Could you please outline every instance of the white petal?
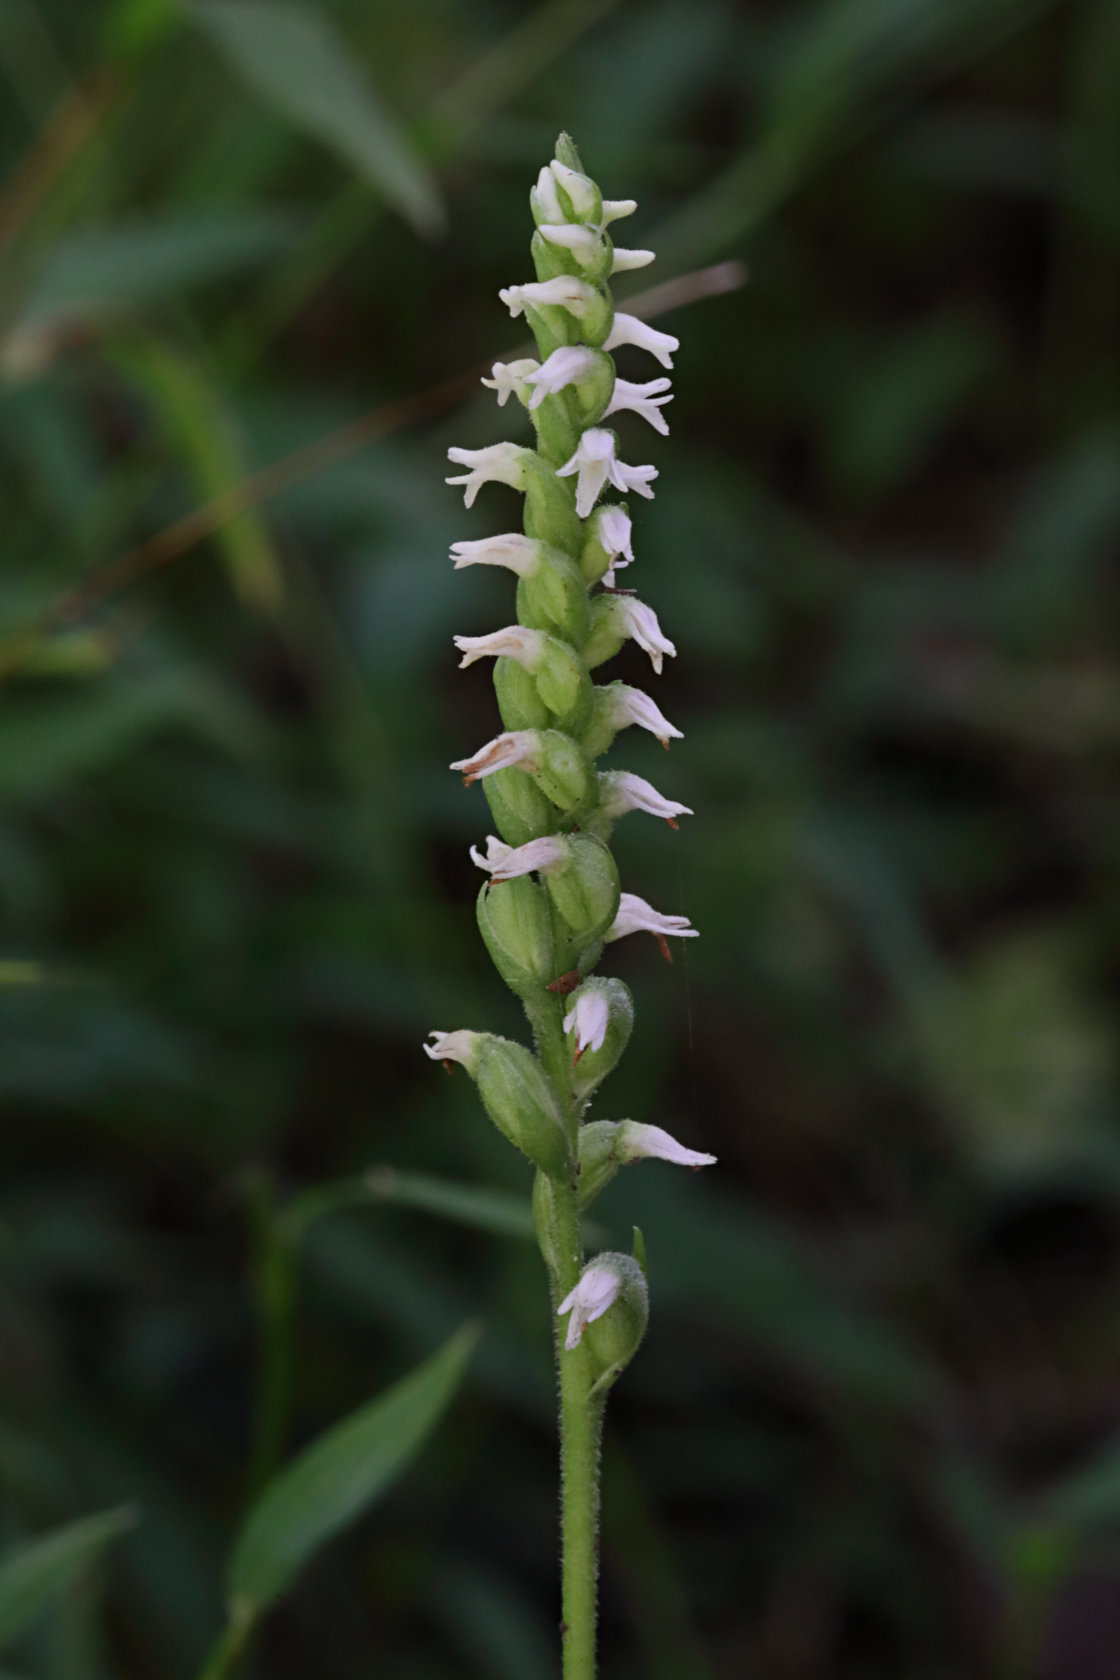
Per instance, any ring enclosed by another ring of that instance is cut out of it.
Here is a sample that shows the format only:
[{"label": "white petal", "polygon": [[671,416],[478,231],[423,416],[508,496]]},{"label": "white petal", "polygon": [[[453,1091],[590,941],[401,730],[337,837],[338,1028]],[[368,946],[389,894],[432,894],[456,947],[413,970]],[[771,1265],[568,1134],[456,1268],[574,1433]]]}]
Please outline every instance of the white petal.
[{"label": "white petal", "polygon": [[[599,511],[596,530],[597,538],[615,565],[630,564],[634,558],[631,543],[632,523],[627,513],[620,507],[608,506]],[[625,556],[625,563],[619,559],[620,554]]]},{"label": "white petal", "polygon": [[550,163],[549,167],[557,184],[565,191],[571,203],[576,216],[582,218],[594,213],[596,206],[597,193],[594,183],[587,176],[568,167],[554,159]]},{"label": "white petal", "polygon": [[620,729],[634,724],[649,731],[667,748],[670,739],[683,739],[682,733],[669,722],[652,699],[642,691],[624,684],[615,684],[604,691],[611,697],[608,715],[613,728]]},{"label": "white petal", "polygon": [[546,836],[537,838],[518,848],[505,848],[505,856],[500,860],[480,865],[491,871],[493,883],[497,883],[540,870],[546,871],[565,861],[568,855],[568,843],[560,836]]},{"label": "white petal", "polygon": [[514,849],[495,835],[488,835],[487,840],[487,849],[485,855],[472,845],[469,851],[470,859],[481,869],[490,872],[499,867]]},{"label": "white petal", "polygon": [[597,1051],[603,1044],[609,1022],[609,999],[600,988],[582,988],[576,995],[572,1006],[564,1017],[563,1026],[565,1033],[574,1030],[578,1056],[588,1050]]},{"label": "white petal", "polygon": [[615,441],[611,432],[592,427],[582,435],[576,453],[557,472],[557,476],[566,477],[578,472],[576,510],[581,519],[589,516],[602,489],[616,465],[614,458]]},{"label": "white petal", "polygon": [[660,939],[668,935],[679,937],[698,937],[698,930],[692,928],[687,917],[667,915],[656,911],[644,900],[637,895],[624,892],[620,896],[619,911],[612,926],[605,936],[606,941],[612,941],[639,931],[649,932]]},{"label": "white petal", "polygon": [[484,386],[496,392],[499,406],[503,408],[510,394],[516,395],[520,400],[527,374],[534,372],[540,366],[533,358],[524,358],[511,363],[494,362],[491,371],[492,377],[488,379],[484,377],[481,382]]},{"label": "white petal", "polygon": [[621,200],[602,200],[602,222],[605,227],[613,221],[627,217],[635,212],[637,208],[637,202],[631,199]]},{"label": "white petal", "polygon": [[529,404],[530,411],[536,410],[547,396],[555,393],[595,371],[597,364],[595,353],[583,346],[561,346],[551,354],[543,365],[524,382],[534,388]]},{"label": "white petal", "polygon": [[520,576],[531,576],[540,562],[542,545],[536,540],[517,533],[505,533],[488,538],[452,543],[451,550],[455,570],[474,565],[495,565],[505,567]]},{"label": "white petal", "polygon": [[639,249],[627,249],[617,247],[613,249],[611,275],[647,267],[655,260],[655,253],[649,250]]},{"label": "white petal", "polygon": [[585,1269],[576,1285],[556,1310],[559,1317],[566,1313],[571,1313],[565,1340],[565,1348],[570,1351],[578,1346],[586,1326],[601,1317],[617,1299],[622,1287],[622,1280],[619,1274],[610,1268],[591,1262]]},{"label": "white petal", "polygon": [[502,289],[499,293],[500,300],[506,304],[514,318],[521,315],[526,304],[535,307],[555,306],[565,308],[577,318],[582,318],[592,304],[600,301],[597,293],[587,282],[571,276],[559,276],[543,282],[534,282]]},{"label": "white petal", "polygon": [[664,797],[645,779],[631,772],[601,772],[598,779],[600,792],[600,809],[606,817],[614,818],[633,810],[638,810],[665,820],[673,827],[677,826],[675,818],[683,814],[694,814],[690,808]]},{"label": "white petal", "polygon": [[613,413],[628,410],[638,413],[663,435],[668,435],[668,425],[659,411],[664,405],[673,400],[669,379],[663,376],[654,380],[639,384],[616,378],[610,402],[603,415],[604,419]]},{"label": "white petal", "polygon": [[466,668],[484,657],[509,657],[530,668],[539,661],[543,651],[543,633],[518,625],[512,625],[479,637],[459,636],[453,637],[454,645],[463,655],[459,669]]},{"label": "white petal", "polygon": [[666,1131],[660,1127],[629,1121],[621,1123],[615,1142],[615,1153],[627,1163],[644,1158],[655,1158],[686,1167],[696,1168],[717,1163],[715,1156],[685,1148]]},{"label": "white petal", "polygon": [[661,674],[664,653],[676,657],[676,647],[662,633],[655,611],[646,604],[627,596],[620,599],[617,609],[625,627],[625,633],[636,641],[649,656],[656,673]]},{"label": "white petal", "polygon": [[496,772],[523,764],[530,764],[541,747],[540,736],[535,730],[504,732],[492,740],[471,757],[451,763],[450,768],[461,772],[467,785]]},{"label": "white petal", "polygon": [[602,348],[608,351],[626,344],[649,350],[664,367],[672,369],[672,355],[679,347],[679,340],[672,336],[658,331],[636,317],[622,312],[615,312],[611,332]]},{"label": "white petal", "polygon": [[427,1035],[436,1041],[431,1045],[424,1043],[423,1048],[429,1059],[442,1062],[456,1061],[469,1068],[473,1065],[475,1057],[474,1041],[479,1035],[472,1031],[462,1029],[450,1032],[434,1029]]},{"label": "white petal", "polygon": [[598,234],[582,224],[539,224],[538,230],[548,242],[570,249],[581,266],[589,267],[601,253],[602,241]]}]

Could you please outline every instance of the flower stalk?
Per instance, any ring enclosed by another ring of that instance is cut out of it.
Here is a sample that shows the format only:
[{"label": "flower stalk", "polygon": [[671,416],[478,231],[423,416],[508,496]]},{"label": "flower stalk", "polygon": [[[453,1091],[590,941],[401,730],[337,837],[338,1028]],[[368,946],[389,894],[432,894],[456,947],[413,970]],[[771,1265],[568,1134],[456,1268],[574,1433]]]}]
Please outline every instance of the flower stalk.
[{"label": "flower stalk", "polygon": [[622,887],[609,842],[615,820],[635,809],[676,824],[690,809],[630,772],[595,768],[620,731],[636,724],[668,745],[682,736],[647,694],[621,683],[595,684],[591,675],[631,638],[649,655],[655,673],[676,652],[650,606],[615,588],[615,571],[635,561],[630,506],[615,495],[653,499],[657,467],[627,464],[607,417],[634,414],[665,436],[670,380],[627,381],[616,376],[612,350],[633,345],[669,369],[678,340],[614,309],[609,276],[652,262],[652,252],[615,248],[607,227],[636,210],[633,200],[604,200],[566,134],[531,191],[535,279],[500,291],[512,317],[525,317],[537,343],[537,357],[494,366],[486,384],[502,409],[520,406],[534,429],[536,448],[510,442],[448,451],[469,508],[485,483],[498,481],[524,494],[524,530],[452,545],[454,566],[502,566],[516,576],[516,622],[485,634],[456,636],[462,666],[491,657],[503,733],[450,767],[484,788],[496,833],[470,855],[487,877],[476,902],[480,931],[502,979],[521,999],[533,1033],[533,1049],[471,1029],[434,1032],[429,1057],[467,1069],[494,1124],[535,1164],[534,1220],[551,1292],[560,1393],[563,1680],[595,1680],[599,1447],[606,1396],[643,1339],[648,1311],[644,1249],[636,1233],[636,1254],[605,1253],[585,1262],[580,1216],[620,1167],[646,1157],[697,1169],[715,1158],[684,1147],[660,1126],[590,1118],[591,1097],[617,1063],[630,1037],[634,1008],[625,984],[594,973],[606,944],[631,932],[650,931],[668,958],[667,936],[696,937],[687,917],[659,912]]}]

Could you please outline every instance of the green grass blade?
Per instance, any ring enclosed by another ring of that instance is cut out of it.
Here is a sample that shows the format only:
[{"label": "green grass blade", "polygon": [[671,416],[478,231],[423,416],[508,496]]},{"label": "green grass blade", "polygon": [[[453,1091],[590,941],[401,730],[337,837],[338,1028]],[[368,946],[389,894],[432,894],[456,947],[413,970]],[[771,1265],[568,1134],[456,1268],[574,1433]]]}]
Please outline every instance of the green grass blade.
[{"label": "green grass blade", "polygon": [[61,1596],[108,1544],[134,1525],[138,1518],[134,1510],[123,1507],[76,1521],[11,1549],[0,1561],[0,1651],[9,1648],[53,1602]]}]

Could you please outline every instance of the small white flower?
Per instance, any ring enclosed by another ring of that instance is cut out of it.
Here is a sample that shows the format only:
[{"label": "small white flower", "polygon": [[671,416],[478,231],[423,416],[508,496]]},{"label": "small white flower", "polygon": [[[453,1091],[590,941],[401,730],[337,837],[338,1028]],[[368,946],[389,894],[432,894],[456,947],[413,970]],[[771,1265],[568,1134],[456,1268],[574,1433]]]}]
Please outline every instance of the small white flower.
[{"label": "small white flower", "polygon": [[598,197],[595,185],[586,175],[574,170],[554,159],[549,166],[555,181],[566,193],[576,216],[582,219],[594,214]]},{"label": "small white flower", "polygon": [[658,738],[667,750],[670,739],[683,739],[682,733],[667,720],[653,700],[641,690],[617,682],[600,691],[608,696],[607,717],[611,726],[617,730],[633,725],[644,728]]},{"label": "small white flower", "polygon": [[588,1050],[597,1051],[603,1046],[610,1017],[609,997],[602,989],[586,987],[580,989],[563,1021],[564,1032],[574,1031],[576,1043],[575,1062]]},{"label": "small white flower", "polygon": [[649,932],[657,938],[664,954],[668,957],[668,948],[664,941],[667,935],[679,937],[699,937],[698,930],[692,928],[687,917],[661,914],[636,894],[622,892],[619,909],[614,922],[604,937],[606,941],[613,941],[639,931]]},{"label": "small white flower", "polygon": [[530,410],[535,411],[547,396],[555,393],[596,371],[600,362],[593,351],[583,346],[561,346],[531,375],[524,382],[534,388],[529,403]]},{"label": "small white flower", "polygon": [[614,1142],[614,1154],[624,1165],[645,1158],[655,1158],[686,1167],[697,1168],[716,1163],[716,1157],[686,1148],[660,1127],[629,1121],[621,1122]]},{"label": "small white flower", "polygon": [[596,537],[612,561],[612,567],[620,567],[632,563],[634,558],[631,544],[632,522],[623,508],[611,505],[601,508],[596,517]]},{"label": "small white flower", "polygon": [[561,223],[557,224],[538,223],[538,231],[549,242],[569,249],[582,267],[589,267],[598,258],[602,251],[601,235],[595,230],[580,224]]},{"label": "small white flower", "polygon": [[567,860],[567,844],[561,836],[549,836],[537,838],[518,848],[512,848],[493,835],[487,837],[487,854],[483,855],[474,846],[470,850],[471,859],[480,868],[491,874],[494,884],[540,870],[546,871]]},{"label": "small white flower", "polygon": [[616,609],[625,635],[635,640],[649,656],[654,669],[660,675],[662,670],[663,655],[676,656],[675,646],[663,635],[655,611],[647,605],[629,596],[621,596],[618,600]]},{"label": "small white flower", "polygon": [[633,810],[639,810],[663,819],[675,830],[678,826],[675,820],[680,814],[694,814],[690,808],[662,796],[648,781],[630,771],[600,773],[598,779],[600,791],[600,809],[607,818],[616,818]]},{"label": "small white flower", "polygon": [[484,657],[509,657],[529,668],[540,663],[544,650],[544,635],[540,631],[515,624],[479,637],[457,636],[453,637],[454,645],[463,655],[459,668],[463,670]]},{"label": "small white flower", "polygon": [[622,1288],[622,1277],[613,1269],[591,1262],[585,1269],[575,1287],[565,1298],[557,1309],[558,1317],[570,1312],[564,1347],[570,1351],[578,1346],[587,1325],[602,1317],[616,1300]]},{"label": "small white flower", "polygon": [[462,1029],[451,1032],[434,1029],[427,1035],[435,1040],[433,1045],[424,1044],[423,1049],[430,1059],[445,1063],[458,1062],[471,1070],[476,1056],[475,1041],[479,1035],[473,1031]]},{"label": "small white flower", "polygon": [[637,208],[637,202],[631,199],[614,201],[603,199],[602,204],[602,222],[604,227],[616,220],[627,217],[635,212]]},{"label": "small white flower", "polygon": [[615,247],[612,254],[611,275],[643,268],[655,261],[655,252],[644,249],[628,249]]},{"label": "small white flower", "polygon": [[664,367],[672,369],[672,354],[679,349],[679,340],[671,335],[658,331],[634,316],[616,311],[610,334],[603,347],[607,352],[623,345],[631,345],[649,350]]},{"label": "small white flower", "polygon": [[576,510],[579,518],[586,518],[590,513],[603,487],[608,480],[621,491],[633,490],[650,499],[654,492],[647,487],[649,480],[658,476],[658,470],[651,466],[632,467],[616,459],[614,434],[600,428],[592,428],[582,434],[576,453],[557,472],[557,476],[567,477],[578,472]]},{"label": "small white flower", "polygon": [[563,222],[564,214],[556,188],[556,181],[547,165],[540,170],[535,187],[531,193],[534,211],[539,213],[541,218],[551,224]]},{"label": "small white flower", "polygon": [[525,358],[509,363],[495,362],[492,367],[492,377],[480,380],[484,386],[497,392],[498,407],[504,407],[509,396],[513,394],[520,400],[525,400],[526,376],[536,371],[539,365],[535,359]]},{"label": "small white flower", "polygon": [[623,410],[631,410],[639,414],[663,435],[668,435],[669,427],[659,410],[674,398],[670,389],[671,381],[663,376],[645,383],[634,383],[616,378],[610,402],[602,418]]},{"label": "small white flower", "polygon": [[502,770],[520,765],[531,765],[541,746],[540,736],[535,730],[504,732],[492,740],[471,757],[451,763],[450,768],[461,772],[466,785]]},{"label": "small white flower", "polygon": [[575,277],[562,275],[543,282],[536,282],[504,288],[499,293],[500,300],[507,306],[513,319],[519,317],[527,304],[533,307],[554,306],[565,308],[578,319],[582,318],[593,305],[601,305],[599,294],[587,282]]},{"label": "small white flower", "polygon": [[473,505],[479,487],[485,482],[502,482],[518,490],[525,490],[526,463],[535,457],[532,451],[507,441],[475,450],[458,447],[448,448],[448,457],[454,463],[468,467],[468,472],[462,476],[448,477],[445,483],[464,486],[465,505],[469,508]]},{"label": "small white flower", "polygon": [[457,542],[451,545],[451,555],[454,561],[454,569],[461,569],[473,565],[494,565],[504,567],[523,577],[532,575],[540,564],[542,543],[519,533],[504,533],[490,538]]}]

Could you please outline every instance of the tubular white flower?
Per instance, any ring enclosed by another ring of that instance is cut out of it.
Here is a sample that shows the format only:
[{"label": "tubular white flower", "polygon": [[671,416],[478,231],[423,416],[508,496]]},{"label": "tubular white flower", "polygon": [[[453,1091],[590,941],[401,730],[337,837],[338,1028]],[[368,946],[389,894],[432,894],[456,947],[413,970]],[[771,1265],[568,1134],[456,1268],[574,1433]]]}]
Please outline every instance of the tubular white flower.
[{"label": "tubular white flower", "polygon": [[479,1035],[473,1031],[462,1029],[450,1032],[434,1029],[427,1035],[436,1041],[431,1045],[424,1043],[423,1048],[429,1059],[446,1063],[457,1062],[471,1070],[476,1057],[475,1041]]},{"label": "tubular white flower", "polygon": [[539,663],[544,652],[545,638],[541,631],[514,624],[479,637],[457,635],[453,638],[454,644],[463,655],[459,669],[465,669],[482,658],[507,656],[530,669]]},{"label": "tubular white flower", "polygon": [[601,201],[594,183],[585,175],[553,159],[549,166],[555,182],[566,192],[576,216],[582,218],[592,215]]},{"label": "tubular white flower", "polygon": [[596,371],[600,360],[593,351],[583,346],[561,346],[550,355],[545,362],[526,378],[525,383],[533,388],[528,407],[534,412],[546,398]]},{"label": "tubular white flower", "polygon": [[654,494],[647,483],[658,475],[657,469],[651,466],[632,467],[616,459],[614,434],[600,428],[592,428],[582,434],[575,454],[557,471],[556,476],[565,477],[578,473],[576,509],[579,518],[587,518],[608,478],[619,491],[633,490],[650,499]]},{"label": "tubular white flower", "polygon": [[626,1164],[645,1158],[654,1158],[694,1169],[717,1163],[715,1156],[685,1148],[661,1127],[625,1120],[619,1126],[614,1145],[615,1156]]},{"label": "tubular white flower", "polygon": [[679,340],[673,336],[654,329],[636,317],[617,311],[614,316],[611,331],[603,346],[606,351],[610,351],[622,345],[631,345],[650,351],[663,366],[669,369],[673,367],[672,356],[679,348]]},{"label": "tubular white flower", "polygon": [[656,254],[652,250],[640,249],[629,249],[614,247],[612,255],[611,275],[643,268],[654,262]]},{"label": "tubular white flower", "polygon": [[606,714],[609,725],[617,731],[634,724],[647,730],[660,740],[667,750],[670,739],[683,739],[683,734],[668,721],[653,700],[642,691],[618,682],[601,691],[609,697]]},{"label": "tubular white flower", "polygon": [[539,226],[541,220],[555,225],[564,221],[564,214],[556,187],[555,178],[546,164],[540,171],[535,186],[530,195],[533,210]]},{"label": "tubular white flower", "polygon": [[664,797],[645,779],[631,772],[619,771],[600,773],[598,780],[600,791],[600,809],[607,818],[615,818],[635,809],[665,820],[672,828],[677,829],[676,817],[683,814],[694,814],[691,808]]},{"label": "tubular white flower", "polygon": [[549,242],[569,249],[582,267],[590,267],[602,253],[602,236],[595,230],[582,224],[561,223],[557,224],[538,223],[538,231]]},{"label": "tubular white flower", "polygon": [[526,376],[538,370],[539,364],[534,358],[525,358],[509,363],[495,362],[491,368],[492,378],[482,378],[481,383],[496,392],[499,407],[503,407],[511,393],[521,400],[526,400]]},{"label": "tubular white flower", "polygon": [[[604,419],[616,412],[631,410],[641,415],[662,435],[668,435],[669,427],[659,410],[673,399],[670,379],[662,376],[651,381],[639,384],[616,378],[610,402],[603,415]],[[529,378],[525,383],[533,383]]]},{"label": "tubular white flower", "polygon": [[692,928],[687,917],[661,914],[636,894],[623,892],[620,897],[619,909],[614,922],[604,937],[608,942],[642,931],[651,933],[662,942],[667,935],[678,937],[699,937],[698,930]]},{"label": "tubular white flower", "polygon": [[543,544],[520,533],[504,533],[489,538],[456,542],[451,545],[451,556],[454,562],[454,569],[461,569],[473,565],[494,565],[504,567],[523,577],[532,575],[540,564]]},{"label": "tubular white flower", "polygon": [[609,1022],[610,1012],[608,996],[601,990],[581,989],[572,1007],[564,1017],[563,1028],[565,1032],[574,1031],[576,1042],[576,1062],[586,1050],[597,1051],[603,1046]]},{"label": "tubular white flower", "polygon": [[557,1310],[558,1317],[570,1312],[564,1347],[569,1351],[579,1346],[585,1327],[604,1315],[616,1300],[622,1288],[622,1280],[617,1271],[593,1262],[585,1268],[576,1285],[563,1300]]},{"label": "tubular white flower", "polygon": [[628,596],[621,596],[618,600],[617,609],[624,634],[633,639],[649,656],[655,672],[661,674],[664,654],[675,657],[676,651],[674,644],[666,638],[661,630],[656,613],[646,604]]},{"label": "tubular white flower", "polygon": [[604,227],[616,220],[627,217],[635,212],[637,208],[637,201],[630,199],[613,201],[604,199],[602,203],[602,222]]},{"label": "tubular white flower", "polygon": [[535,452],[508,442],[503,442],[476,450],[454,447],[448,449],[448,458],[454,463],[468,468],[467,474],[445,478],[445,482],[452,486],[464,485],[465,504],[469,509],[473,504],[479,488],[485,482],[501,482],[521,491],[525,489],[527,461],[533,458]]},{"label": "tubular white flower", "polygon": [[634,559],[631,543],[632,522],[623,508],[611,505],[601,508],[596,517],[596,537],[611,559],[612,567],[620,567],[632,563]]},{"label": "tubular white flower", "polygon": [[512,848],[492,835],[487,838],[488,851],[485,856],[474,847],[470,849],[471,860],[480,868],[490,873],[494,884],[537,871],[547,871],[566,861],[568,853],[567,843],[561,836],[548,836],[537,838],[518,848]]},{"label": "tubular white flower", "polygon": [[562,275],[545,281],[512,286],[499,291],[499,298],[509,309],[511,317],[519,318],[527,304],[533,307],[554,306],[565,308],[579,320],[594,306],[601,303],[598,293],[587,282],[572,276]]},{"label": "tubular white flower", "polygon": [[493,739],[473,755],[463,760],[452,762],[449,768],[461,772],[466,785],[502,770],[533,762],[541,747],[540,736],[536,730],[504,732]]}]

